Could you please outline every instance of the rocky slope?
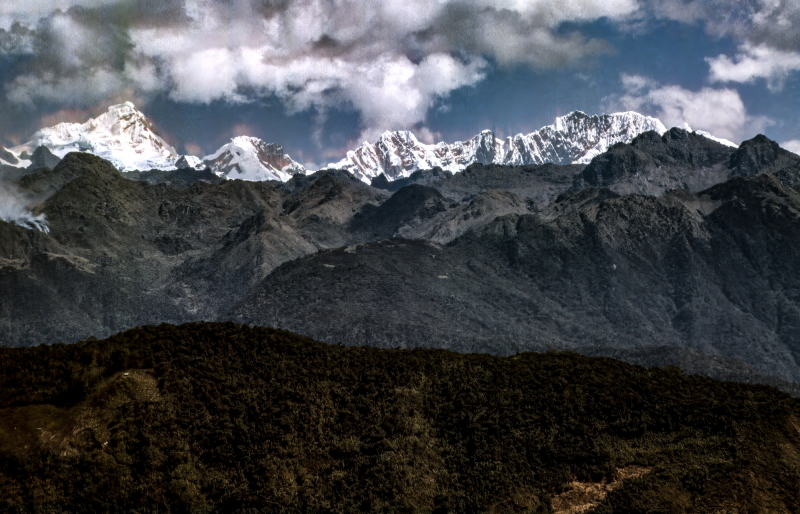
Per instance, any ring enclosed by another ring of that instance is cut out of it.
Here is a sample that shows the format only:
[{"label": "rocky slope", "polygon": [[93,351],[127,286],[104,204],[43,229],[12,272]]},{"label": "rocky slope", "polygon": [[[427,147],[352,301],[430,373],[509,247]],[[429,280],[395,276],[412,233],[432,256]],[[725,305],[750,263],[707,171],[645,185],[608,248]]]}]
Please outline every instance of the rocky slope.
[{"label": "rocky slope", "polygon": [[[30,213],[48,220],[49,234],[0,221],[0,282],[7,293],[0,302],[0,340],[4,345],[35,344],[44,341],[72,341],[90,335],[102,336],[139,324],[214,318],[280,263],[326,248],[351,244],[358,241],[347,228],[350,217],[367,202],[380,203],[388,196],[345,174],[317,174],[284,184],[230,180],[215,184],[199,181],[179,187],[128,180],[109,163],[88,153],[70,153],[52,170],[41,169],[22,178],[18,184],[27,198],[47,198]],[[187,174],[203,173],[186,169]]]},{"label": "rocky slope", "polygon": [[498,164],[514,166],[549,163],[562,164],[587,163],[617,142],[629,142],[638,135],[647,131],[665,132],[666,128],[659,120],[631,112],[590,116],[577,111],[556,119],[555,123],[526,135],[520,134],[500,140],[490,131],[484,131],[468,141],[450,144],[442,143],[431,145],[420,143],[412,133],[407,131],[386,132],[373,144],[365,142],[359,148],[348,152],[346,158],[339,162],[328,165],[332,168],[345,169],[367,182],[383,174],[391,180],[407,177],[415,171],[438,167],[453,172],[461,171],[471,164]]},{"label": "rocky slope", "polygon": [[12,512],[376,512],[629,513],[744,512],[764,514],[796,512],[800,506],[800,403],[769,387],[717,382],[670,369],[646,369],[610,359],[589,358],[570,353],[520,354],[503,358],[432,350],[386,350],[323,344],[288,332],[226,323],[149,326],[119,334],[107,340],[21,349],[0,349],[0,510]]},{"label": "rocky slope", "polygon": [[800,157],[782,148],[775,142],[761,135],[744,142],[736,149],[680,128],[673,128],[660,136],[654,132],[647,132],[637,137],[629,144],[619,143],[610,148],[608,152],[592,160],[576,178],[572,190],[578,190],[588,187],[607,187],[621,194],[635,193],[650,195],[659,195],[674,189],[684,189],[696,192],[735,177],[753,177],[763,173],[772,173],[789,186],[800,183]]},{"label": "rocky slope", "polygon": [[16,155],[1,145],[0,146],[0,165],[18,167],[24,167],[28,165],[25,159],[21,159]]},{"label": "rocky slope", "polygon": [[[735,150],[675,128],[661,136],[646,133],[595,158],[589,165],[472,165],[462,172],[417,171],[395,192],[371,187],[344,170],[327,170],[282,181],[221,180],[206,169],[138,173],[129,181],[106,161],[85,153],[68,154],[55,168],[30,170],[14,183],[25,218],[46,224],[0,222],[0,289],[0,339],[4,345],[26,345],[104,336],[141,324],[232,318],[290,328],[328,341],[380,345],[425,345],[506,353],[527,348],[567,347],[654,365],[668,362],[715,376],[780,381],[788,391],[800,380],[795,362],[798,297],[798,192],[790,186],[798,158],[757,137]],[[658,196],[673,185],[650,186],[661,176],[675,176],[695,190],[716,179],[725,182],[703,191],[677,190]]]},{"label": "rocky slope", "polygon": [[800,195],[766,174],[754,179],[734,179],[697,195],[682,190],[657,198],[619,195],[595,189],[592,196],[568,195],[552,207],[551,222],[533,215],[508,215],[443,247],[427,241],[391,240],[324,252],[288,263],[276,270],[227,314],[241,321],[282,327],[325,340],[390,347],[443,346],[456,350],[498,353],[564,347],[587,353],[612,355],[618,351],[652,365],[650,356],[666,347],[688,350],[697,356],[692,371],[714,373],[714,367],[799,382],[800,292]]}]

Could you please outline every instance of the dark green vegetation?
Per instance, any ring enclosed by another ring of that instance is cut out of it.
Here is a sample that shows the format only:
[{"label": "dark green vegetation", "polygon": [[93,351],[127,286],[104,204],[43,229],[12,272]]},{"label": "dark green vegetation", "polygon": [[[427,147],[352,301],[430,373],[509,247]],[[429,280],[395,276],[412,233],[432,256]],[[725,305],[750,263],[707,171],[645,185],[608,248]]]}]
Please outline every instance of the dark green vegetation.
[{"label": "dark green vegetation", "polygon": [[597,506],[596,513],[797,512],[800,507],[800,402],[769,387],[720,382],[667,369],[646,369],[610,359],[585,357],[570,353],[522,354],[502,358],[481,354],[464,355],[441,350],[391,350],[323,344],[288,332],[223,323],[202,323],[179,326],[163,325],[133,329],[105,340],[18,349],[0,349],[0,510],[11,512],[62,512],[156,512],[349,512],[552,512],[551,503],[575,479],[587,482],[614,479],[620,468],[634,464],[651,468],[643,476],[625,481]]}]

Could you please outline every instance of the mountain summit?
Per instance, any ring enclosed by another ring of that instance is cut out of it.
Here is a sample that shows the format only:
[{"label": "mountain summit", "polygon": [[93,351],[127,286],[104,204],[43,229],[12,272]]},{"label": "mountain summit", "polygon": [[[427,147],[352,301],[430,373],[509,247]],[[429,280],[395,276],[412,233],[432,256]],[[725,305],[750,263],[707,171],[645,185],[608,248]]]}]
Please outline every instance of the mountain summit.
[{"label": "mountain summit", "polygon": [[555,119],[555,123],[525,135],[521,134],[503,139],[497,138],[493,132],[486,130],[467,141],[450,144],[441,142],[433,145],[421,144],[410,131],[384,132],[374,144],[365,142],[358,148],[347,153],[346,159],[328,165],[332,168],[346,169],[366,182],[383,173],[390,179],[405,178],[415,171],[438,166],[452,172],[459,172],[472,163],[489,164],[522,165],[552,163],[559,164],[588,163],[594,157],[604,152],[613,145],[620,142],[628,143],[641,133],[653,130],[662,135],[667,129],[658,119],[631,112],[588,116],[579,110]]},{"label": "mountain summit", "polygon": [[45,146],[58,157],[64,157],[68,152],[79,151],[88,152],[108,160],[121,171],[158,168],[172,168],[178,156],[174,148],[156,133],[151,122],[130,101],[107,108],[106,112],[81,124],[75,123],[60,123],[54,126],[37,131],[29,142],[14,148],[12,151],[18,155],[23,153],[32,154],[36,147]]},{"label": "mountain summit", "polygon": [[212,171],[219,176],[231,179],[238,179],[254,181],[275,180],[287,181],[296,173],[306,173],[305,168],[296,162],[276,143],[268,144],[258,138],[246,136],[234,137],[228,144],[223,146],[214,153],[204,158],[203,163]]}]

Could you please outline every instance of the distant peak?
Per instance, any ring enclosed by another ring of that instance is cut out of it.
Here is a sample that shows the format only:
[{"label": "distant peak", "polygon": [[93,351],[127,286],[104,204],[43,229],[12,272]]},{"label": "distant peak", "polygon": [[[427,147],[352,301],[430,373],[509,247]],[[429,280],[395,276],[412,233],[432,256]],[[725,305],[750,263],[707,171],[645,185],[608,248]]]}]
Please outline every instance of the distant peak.
[{"label": "distant peak", "polygon": [[24,151],[31,153],[37,146],[46,146],[56,157],[62,157],[71,152],[88,152],[108,160],[119,169],[124,171],[139,169],[171,169],[177,154],[173,147],[157,134],[152,124],[143,113],[136,109],[133,103],[129,101],[109,106],[105,112],[82,123],[60,123],[52,127],[42,128],[33,135],[30,141],[14,148],[17,153]]},{"label": "distant peak", "polygon": [[261,142],[261,139],[252,136],[248,136],[242,135],[244,136],[238,136],[231,138],[231,142],[235,144]]},{"label": "distant peak", "polygon": [[107,113],[112,114],[118,114],[137,113],[142,114],[136,108],[133,103],[128,101],[123,103],[111,106],[107,109]]},{"label": "distant peak", "polygon": [[391,131],[387,130],[381,134],[380,139],[384,139],[396,137],[398,136],[407,138],[409,137],[413,137],[416,139],[412,132],[408,130],[397,130]]},{"label": "distant peak", "polygon": [[259,149],[264,149],[275,152],[283,151],[281,145],[275,142],[267,143],[263,140],[257,137],[251,136],[238,136],[231,139],[231,143],[236,146],[250,146]]}]

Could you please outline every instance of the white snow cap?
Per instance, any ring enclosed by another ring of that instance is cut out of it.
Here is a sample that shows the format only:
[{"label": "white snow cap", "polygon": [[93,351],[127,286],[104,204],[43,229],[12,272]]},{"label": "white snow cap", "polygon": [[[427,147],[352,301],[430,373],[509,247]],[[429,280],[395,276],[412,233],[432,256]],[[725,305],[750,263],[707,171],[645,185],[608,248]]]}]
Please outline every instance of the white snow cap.
[{"label": "white snow cap", "polygon": [[667,128],[657,119],[634,112],[627,112],[589,116],[582,112],[576,111],[564,116],[558,117],[553,124],[526,135],[520,134],[500,140],[489,130],[485,130],[468,141],[449,144],[443,143],[428,145],[421,143],[408,131],[384,132],[375,144],[365,142],[355,150],[348,152],[344,160],[327,165],[332,168],[346,169],[367,183],[373,178],[383,173],[391,180],[410,176],[414,171],[439,167],[452,172],[459,172],[472,163],[518,165],[551,163],[562,164],[586,163],[618,142],[629,142],[641,133],[653,130],[663,135]]},{"label": "white snow cap", "polygon": [[130,102],[126,102],[108,108],[106,112],[82,124],[74,123],[62,123],[37,131],[29,142],[11,149],[17,155],[23,152],[31,154],[36,147],[44,146],[60,158],[73,151],[85,151],[106,159],[121,171],[157,169],[173,169],[177,156],[175,149],[154,132],[151,122]]},{"label": "white snow cap", "polygon": [[240,136],[234,138],[214,153],[203,158],[203,162],[208,168],[219,176],[223,176],[230,179],[239,179],[253,181],[276,180],[287,181],[296,173],[306,173],[306,169],[284,153],[282,147],[276,143],[267,144],[258,138],[246,136]]},{"label": "white snow cap", "polygon": [[729,147],[738,148],[739,145],[729,140],[722,138],[716,137],[705,131],[700,130],[694,131],[687,122],[684,122],[683,127],[680,127],[689,132],[692,132]]}]

